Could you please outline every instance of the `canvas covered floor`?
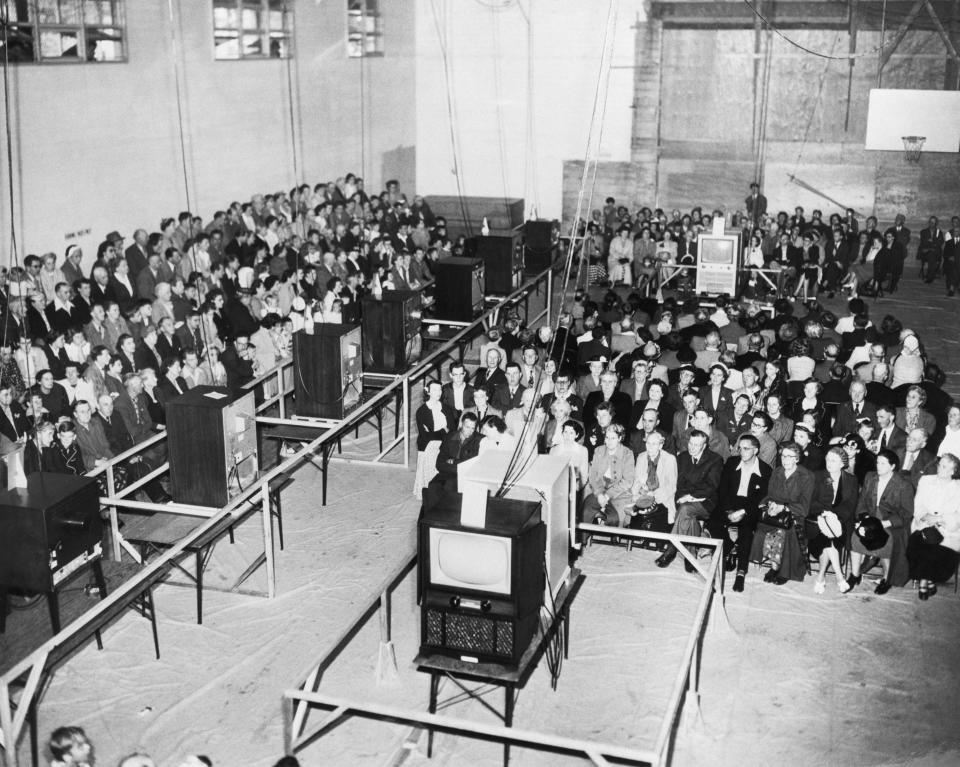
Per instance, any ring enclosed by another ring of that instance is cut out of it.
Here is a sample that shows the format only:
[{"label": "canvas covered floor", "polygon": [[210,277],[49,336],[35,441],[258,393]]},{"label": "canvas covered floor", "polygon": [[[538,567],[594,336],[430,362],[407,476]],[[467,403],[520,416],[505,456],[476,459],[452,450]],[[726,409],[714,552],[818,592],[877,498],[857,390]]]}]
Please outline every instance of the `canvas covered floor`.
[{"label": "canvas covered floor", "polygon": [[[96,742],[102,765],[137,747],[150,751],[164,767],[188,752],[207,753],[217,765],[269,766],[282,752],[281,696],[329,646],[332,635],[359,612],[371,588],[412,551],[416,502],[407,495],[412,478],[398,469],[375,470],[350,466],[332,475],[339,502],[323,510],[314,504],[317,471],[302,469],[286,497],[286,551],[279,556],[277,599],[208,592],[203,626],[195,624],[193,590],[164,584],[156,592],[162,656],[154,661],[147,621],[130,613],[106,631],[104,652],[90,645],[56,673],[40,709],[41,732],[68,721],[83,726]],[[675,764],[765,764],[781,761],[832,764],[943,764],[960,762],[960,732],[950,726],[960,705],[955,678],[960,666],[960,600],[949,589],[924,604],[907,588],[876,599],[866,588],[844,598],[831,589],[817,597],[810,581],[778,588],[761,583],[754,572],[743,594],[727,594],[730,628],[708,634],[702,661],[702,723],[686,718],[678,736]],[[550,692],[545,668],[538,669],[517,705],[516,726],[639,746],[652,744],[699,594],[699,583],[677,564],[665,572],[653,567],[651,552],[597,545],[581,560],[587,579],[573,609],[570,658],[565,662],[557,693]],[[428,678],[410,669],[419,634],[410,578],[394,598],[395,642],[399,673],[396,686],[376,687],[377,628],[374,620],[326,674],[321,690],[361,700],[385,700],[425,710]],[[410,728],[353,720],[302,753],[304,765],[386,765],[404,755],[406,764],[425,764],[425,737],[406,755]],[[440,734],[433,765],[498,764],[498,746]],[[209,577],[225,581],[257,550],[256,522],[241,529],[236,546],[220,545]],[[546,765],[578,762],[517,749],[515,764]],[[461,704],[446,713],[493,722],[492,716],[476,704]]]}]

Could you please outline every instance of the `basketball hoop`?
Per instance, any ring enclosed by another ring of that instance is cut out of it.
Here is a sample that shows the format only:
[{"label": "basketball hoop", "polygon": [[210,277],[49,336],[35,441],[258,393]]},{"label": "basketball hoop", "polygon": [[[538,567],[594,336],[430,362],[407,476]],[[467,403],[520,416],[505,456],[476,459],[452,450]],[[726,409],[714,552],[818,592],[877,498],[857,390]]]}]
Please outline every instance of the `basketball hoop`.
[{"label": "basketball hoop", "polygon": [[922,148],[926,138],[925,136],[903,136],[904,150],[905,158],[908,162],[915,163],[919,162]]}]

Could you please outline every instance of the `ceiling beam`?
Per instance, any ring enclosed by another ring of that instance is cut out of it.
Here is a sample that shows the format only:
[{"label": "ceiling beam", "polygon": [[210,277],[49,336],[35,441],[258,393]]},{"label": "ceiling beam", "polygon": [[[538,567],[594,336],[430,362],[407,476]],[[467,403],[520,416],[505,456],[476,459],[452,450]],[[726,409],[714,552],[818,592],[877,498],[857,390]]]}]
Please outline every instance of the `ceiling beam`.
[{"label": "ceiling beam", "polygon": [[[649,18],[660,20],[665,28],[717,29],[754,29],[756,16],[744,0],[650,0]],[[850,10],[848,2],[835,0],[769,0],[763,3],[762,13],[777,29],[826,29],[849,30]],[[858,0],[858,27],[859,31],[879,31],[884,13],[884,3],[880,0]],[[911,0],[890,0],[886,3],[887,29],[891,28],[889,19],[902,19],[909,14],[916,4]],[[931,31],[937,31],[932,19],[916,11],[911,28]],[[951,18],[953,0],[932,0],[931,4],[940,18]]]}]

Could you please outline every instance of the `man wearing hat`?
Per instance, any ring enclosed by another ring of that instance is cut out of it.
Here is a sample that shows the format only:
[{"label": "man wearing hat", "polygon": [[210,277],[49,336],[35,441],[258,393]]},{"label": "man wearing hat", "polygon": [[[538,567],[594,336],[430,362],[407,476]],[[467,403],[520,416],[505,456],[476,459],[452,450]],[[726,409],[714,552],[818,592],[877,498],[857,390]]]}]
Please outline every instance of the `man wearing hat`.
[{"label": "man wearing hat", "polygon": [[602,373],[606,368],[608,357],[605,355],[595,355],[589,359],[587,364],[589,371],[586,375],[580,377],[577,383],[577,391],[585,400],[593,392],[600,390],[600,378]]},{"label": "man wearing hat", "polygon": [[794,429],[794,442],[800,447],[799,465],[813,472],[822,470],[825,466],[824,452],[813,443],[814,435],[813,431],[806,425],[802,423],[796,423]]},{"label": "man wearing hat", "polygon": [[683,401],[683,397],[686,392],[691,389],[696,390],[695,382],[697,371],[695,367],[691,364],[683,364],[677,370],[677,374],[676,383],[671,385],[666,398],[669,405],[676,411],[682,410],[684,406]]}]

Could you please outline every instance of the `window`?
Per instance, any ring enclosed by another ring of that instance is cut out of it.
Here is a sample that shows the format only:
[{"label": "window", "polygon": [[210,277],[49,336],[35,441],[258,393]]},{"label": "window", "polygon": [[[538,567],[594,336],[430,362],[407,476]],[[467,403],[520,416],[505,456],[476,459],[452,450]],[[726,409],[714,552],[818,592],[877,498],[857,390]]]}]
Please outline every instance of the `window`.
[{"label": "window", "polygon": [[292,14],[288,7],[290,0],[214,0],[214,32],[215,60],[234,60],[252,58],[288,58],[292,55],[291,46]]},{"label": "window", "polygon": [[[14,62],[107,62],[124,61],[126,57],[124,33],[123,0],[7,0],[0,9],[0,22],[8,23],[9,59]],[[0,38],[0,50],[4,44]]]},{"label": "window", "polygon": [[382,20],[379,0],[348,0],[348,16],[347,51],[349,57],[382,56],[383,52]]}]

